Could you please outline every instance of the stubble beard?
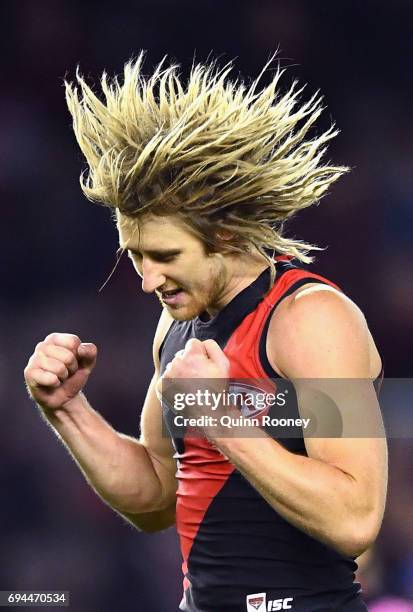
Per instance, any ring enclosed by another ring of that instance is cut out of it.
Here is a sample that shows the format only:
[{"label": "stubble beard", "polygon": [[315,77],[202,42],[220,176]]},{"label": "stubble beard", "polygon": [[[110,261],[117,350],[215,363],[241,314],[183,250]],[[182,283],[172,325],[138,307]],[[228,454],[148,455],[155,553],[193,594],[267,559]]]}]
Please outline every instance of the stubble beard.
[{"label": "stubble beard", "polygon": [[210,271],[210,282],[206,294],[200,293],[206,289],[200,285],[198,295],[203,295],[202,298],[197,298],[191,290],[183,286],[182,289],[189,298],[189,303],[183,307],[173,308],[165,304],[161,301],[163,307],[166,307],[171,317],[177,321],[188,321],[193,319],[206,312],[210,308],[218,310],[219,299],[223,292],[226,282],[227,274],[223,267],[219,266]]}]

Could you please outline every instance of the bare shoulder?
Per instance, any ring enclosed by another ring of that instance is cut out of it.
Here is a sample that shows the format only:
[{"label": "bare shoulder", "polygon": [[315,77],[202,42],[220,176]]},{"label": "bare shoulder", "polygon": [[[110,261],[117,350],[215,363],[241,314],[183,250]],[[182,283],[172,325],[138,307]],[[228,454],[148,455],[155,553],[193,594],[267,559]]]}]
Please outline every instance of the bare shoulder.
[{"label": "bare shoulder", "polygon": [[159,351],[162,343],[174,319],[171,316],[166,309],[163,309],[156,329],[153,344],[153,357],[155,368],[159,372]]},{"label": "bare shoulder", "polygon": [[267,352],[270,362],[274,368],[287,378],[314,377],[359,377],[374,378],[379,374],[381,367],[381,360],[364,316],[359,307],[347,296],[330,286],[317,283],[308,283],[286,298],[275,311],[270,324],[267,342]]}]

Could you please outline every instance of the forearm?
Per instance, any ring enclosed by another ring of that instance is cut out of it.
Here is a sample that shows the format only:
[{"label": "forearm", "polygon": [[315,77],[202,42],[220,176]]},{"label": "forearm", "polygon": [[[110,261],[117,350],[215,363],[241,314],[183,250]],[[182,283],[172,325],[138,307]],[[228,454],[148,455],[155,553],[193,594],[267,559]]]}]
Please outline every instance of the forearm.
[{"label": "forearm", "polygon": [[161,482],[145,447],[136,440],[118,433],[91,407],[83,393],[79,395],[62,408],[53,410],[40,409],[44,416],[64,443],[83,473],[86,479],[103,500],[120,513],[145,513],[162,506],[164,493]]},{"label": "forearm", "polygon": [[220,438],[212,441],[219,448],[275,510],[289,522],[306,533],[348,556],[358,555],[358,548],[364,548],[359,534],[365,532],[364,523],[369,521],[368,510],[359,501],[360,497],[357,484],[352,477],[336,467],[321,461],[289,452],[277,442],[267,436],[256,439],[246,438]]}]

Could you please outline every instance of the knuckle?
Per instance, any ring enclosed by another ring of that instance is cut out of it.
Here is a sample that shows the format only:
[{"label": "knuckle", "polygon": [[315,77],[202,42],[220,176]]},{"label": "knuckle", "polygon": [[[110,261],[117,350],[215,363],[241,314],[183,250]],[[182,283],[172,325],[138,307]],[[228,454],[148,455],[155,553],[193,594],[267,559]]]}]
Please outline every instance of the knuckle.
[{"label": "knuckle", "polygon": [[82,342],[78,339],[72,338],[70,339],[69,339],[66,345],[66,348],[70,351],[72,355],[75,355],[79,346],[81,343]]},{"label": "knuckle", "polygon": [[79,366],[78,362],[76,360],[72,362],[71,362],[68,364],[66,364],[67,366],[68,371],[72,374],[73,374],[78,371]]},{"label": "knuckle", "polygon": [[67,369],[64,363],[60,363],[58,367],[57,372],[59,376],[59,377],[63,377],[67,375]]},{"label": "knuckle", "polygon": [[39,350],[36,355],[34,360],[36,364],[40,367],[47,367],[47,365],[48,359],[44,352]]},{"label": "knuckle", "polygon": [[63,333],[65,334],[58,334],[56,340],[60,343],[64,344],[64,346],[67,346],[74,347],[76,343],[76,339],[77,339],[73,334],[69,334]]},{"label": "knuckle", "polygon": [[55,347],[55,349],[53,353],[56,358],[60,360],[64,363],[68,362],[73,356],[73,353],[68,349],[64,347]]},{"label": "knuckle", "polygon": [[74,355],[71,355],[64,358],[63,361],[66,367],[72,369],[77,369],[78,365],[78,364],[77,360],[72,356]]},{"label": "knuckle", "polygon": [[219,346],[215,340],[211,339],[206,339],[203,344],[209,347],[215,347]]},{"label": "knuckle", "polygon": [[60,335],[59,333],[55,332],[54,332],[47,335],[43,342],[52,342],[56,340],[56,337]]},{"label": "knuckle", "polygon": [[194,338],[188,340],[184,348],[190,350],[195,348],[200,344],[201,344],[199,340]]},{"label": "knuckle", "polygon": [[179,363],[179,362],[174,359],[166,366],[164,373],[162,378],[171,378],[176,377],[180,370]]},{"label": "knuckle", "polygon": [[76,357],[75,357],[73,352],[68,350],[64,350],[66,351],[60,355],[60,358],[65,367],[69,369],[77,369],[78,363]]},{"label": "knuckle", "polygon": [[35,370],[31,370],[26,373],[25,374],[25,378],[26,386],[30,389],[36,385],[36,372]]},{"label": "knuckle", "polygon": [[81,341],[77,335],[63,332],[53,332],[47,336],[44,342],[53,343],[51,344],[59,345],[62,343],[66,346],[70,346],[74,348],[78,346]]}]

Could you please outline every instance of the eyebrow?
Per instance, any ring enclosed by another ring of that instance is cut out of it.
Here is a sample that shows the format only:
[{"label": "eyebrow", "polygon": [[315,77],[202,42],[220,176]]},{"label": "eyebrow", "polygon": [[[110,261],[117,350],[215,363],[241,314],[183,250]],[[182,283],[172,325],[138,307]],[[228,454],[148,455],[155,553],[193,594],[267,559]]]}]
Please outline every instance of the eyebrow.
[{"label": "eyebrow", "polygon": [[[181,253],[181,249],[158,249],[154,250],[150,249],[143,252],[151,258],[162,257],[170,257],[175,256]],[[137,254],[138,255],[142,255],[142,252],[140,250],[126,247],[125,250],[131,253]]]}]

